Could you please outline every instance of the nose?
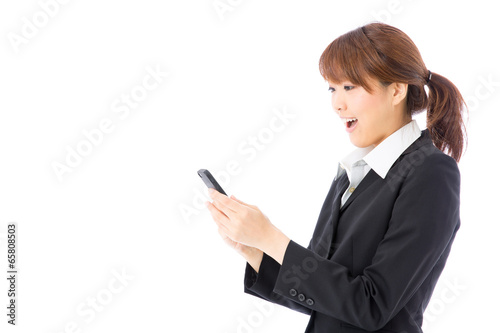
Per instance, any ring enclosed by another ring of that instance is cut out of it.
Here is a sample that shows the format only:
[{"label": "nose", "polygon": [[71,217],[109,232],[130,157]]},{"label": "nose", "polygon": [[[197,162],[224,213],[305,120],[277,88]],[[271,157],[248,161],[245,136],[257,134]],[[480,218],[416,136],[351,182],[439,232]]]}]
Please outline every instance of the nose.
[{"label": "nose", "polygon": [[336,94],[332,95],[332,106],[334,111],[339,115],[341,114],[339,113],[346,110],[346,105],[345,100],[341,94]]}]

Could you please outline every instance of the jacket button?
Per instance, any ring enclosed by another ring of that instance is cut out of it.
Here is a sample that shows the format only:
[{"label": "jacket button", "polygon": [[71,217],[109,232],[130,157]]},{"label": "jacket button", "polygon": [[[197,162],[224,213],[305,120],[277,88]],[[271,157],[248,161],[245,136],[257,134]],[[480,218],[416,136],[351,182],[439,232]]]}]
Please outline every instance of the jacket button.
[{"label": "jacket button", "polygon": [[309,299],[306,300],[306,304],[310,306],[311,306],[315,303],[314,302],[313,300],[309,298]]},{"label": "jacket button", "polygon": [[295,296],[297,295],[297,291],[294,289],[290,289],[289,294],[294,297]]},{"label": "jacket button", "polygon": [[305,299],[305,295],[303,294],[299,294],[298,297],[299,302],[300,301],[304,301]]}]

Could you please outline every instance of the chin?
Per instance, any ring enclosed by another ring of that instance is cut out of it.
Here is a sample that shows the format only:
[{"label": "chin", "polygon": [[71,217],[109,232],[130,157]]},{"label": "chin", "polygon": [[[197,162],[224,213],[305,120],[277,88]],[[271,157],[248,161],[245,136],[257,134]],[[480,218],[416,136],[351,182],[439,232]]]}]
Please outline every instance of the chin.
[{"label": "chin", "polygon": [[350,140],[353,145],[359,148],[365,148],[371,145],[371,143],[367,142],[366,141],[357,139],[350,136]]}]

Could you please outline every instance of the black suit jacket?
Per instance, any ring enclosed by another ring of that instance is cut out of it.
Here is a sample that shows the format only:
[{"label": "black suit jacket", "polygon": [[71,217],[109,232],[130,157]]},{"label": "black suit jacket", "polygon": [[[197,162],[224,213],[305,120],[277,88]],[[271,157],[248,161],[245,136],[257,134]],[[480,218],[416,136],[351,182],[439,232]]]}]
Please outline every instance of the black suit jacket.
[{"label": "black suit jacket", "polygon": [[403,152],[383,180],[372,168],[340,209],[340,199],[350,183],[345,172],[333,181],[323,205],[309,246],[305,248],[291,240],[287,247],[282,266],[265,253],[258,274],[247,264],[245,274],[244,288],[245,292],[310,315],[310,320],[305,332],[396,332],[405,333],[422,332],[423,313],[429,301],[436,283],[443,269],[456,233],[460,226],[459,207],[460,185],[460,174],[456,161],[434,147],[427,128],[418,139]]}]

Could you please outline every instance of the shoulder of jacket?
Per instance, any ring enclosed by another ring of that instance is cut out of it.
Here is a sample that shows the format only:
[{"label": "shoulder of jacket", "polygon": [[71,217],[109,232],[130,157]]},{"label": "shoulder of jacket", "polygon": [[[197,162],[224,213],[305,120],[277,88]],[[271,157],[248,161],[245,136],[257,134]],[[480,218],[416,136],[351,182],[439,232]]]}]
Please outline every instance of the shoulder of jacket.
[{"label": "shoulder of jacket", "polygon": [[432,144],[426,144],[406,155],[403,160],[409,170],[408,176],[414,175],[420,178],[422,175],[426,175],[431,179],[438,180],[441,176],[442,180],[447,179],[460,178],[460,173],[457,162],[450,156],[440,150]]}]

